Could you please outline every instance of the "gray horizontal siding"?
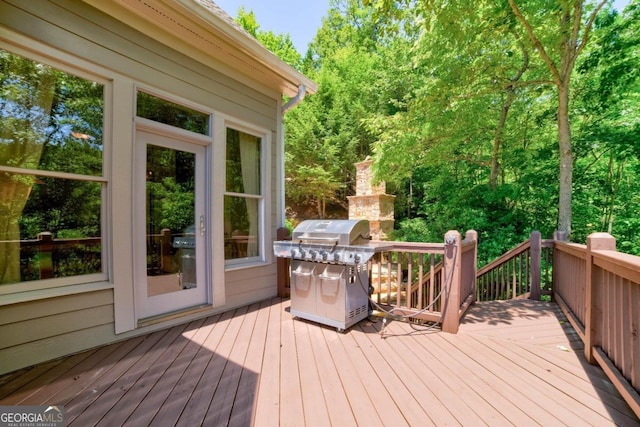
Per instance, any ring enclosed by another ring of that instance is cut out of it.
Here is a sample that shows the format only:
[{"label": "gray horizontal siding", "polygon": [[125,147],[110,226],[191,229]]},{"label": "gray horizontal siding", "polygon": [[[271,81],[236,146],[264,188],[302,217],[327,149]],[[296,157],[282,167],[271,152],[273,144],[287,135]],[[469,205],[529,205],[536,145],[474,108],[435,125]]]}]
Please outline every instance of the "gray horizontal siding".
[{"label": "gray horizontal siding", "polygon": [[[184,98],[228,115],[272,131],[272,161],[276,159],[277,134],[278,94],[247,87],[232,78],[179,52],[173,50],[85,4],[75,0],[0,0],[0,25],[112,71],[113,75],[124,76],[138,83]],[[136,331],[121,335],[114,334],[114,297],[111,289],[4,306],[0,308],[0,374],[76,352],[112,342],[142,332]],[[276,295],[275,265],[226,272],[227,306],[237,306]],[[277,178],[272,174],[271,196],[274,203]],[[277,207],[273,205],[268,215],[274,219]],[[131,194],[118,194],[124,198],[131,198]]]},{"label": "gray horizontal siding", "polygon": [[103,290],[94,292],[72,295],[5,306],[0,311],[0,374],[96,346],[115,339],[113,321],[113,290]]},{"label": "gray horizontal siding", "polygon": [[178,52],[169,49],[160,43],[109,17],[79,1],[55,1],[31,0],[27,2],[12,0],[0,3],[0,23],[45,43],[130,77],[142,83],[167,90],[172,93],[189,99],[227,114],[242,118],[275,131],[277,98],[251,89],[227,76]]}]

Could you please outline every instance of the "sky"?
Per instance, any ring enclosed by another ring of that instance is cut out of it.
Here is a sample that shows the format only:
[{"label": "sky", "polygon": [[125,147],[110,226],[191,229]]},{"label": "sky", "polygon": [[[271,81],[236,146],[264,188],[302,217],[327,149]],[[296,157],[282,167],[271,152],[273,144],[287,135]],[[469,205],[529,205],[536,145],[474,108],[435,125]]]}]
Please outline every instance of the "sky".
[{"label": "sky", "polygon": [[302,56],[306,53],[308,45],[314,37],[321,25],[322,19],[327,13],[329,9],[329,0],[212,0],[232,17],[236,17],[240,7],[244,6],[246,12],[253,11],[260,30],[265,31],[272,31],[276,34],[289,34],[296,48]]},{"label": "sky", "polygon": [[[289,34],[296,48],[302,56],[306,53],[308,45],[321,25],[322,19],[329,9],[329,0],[215,0],[213,1],[231,16],[235,18],[240,7],[244,6],[246,12],[253,10],[261,31],[272,31],[276,34]],[[630,0],[613,0],[614,8],[620,11],[628,4]]]}]

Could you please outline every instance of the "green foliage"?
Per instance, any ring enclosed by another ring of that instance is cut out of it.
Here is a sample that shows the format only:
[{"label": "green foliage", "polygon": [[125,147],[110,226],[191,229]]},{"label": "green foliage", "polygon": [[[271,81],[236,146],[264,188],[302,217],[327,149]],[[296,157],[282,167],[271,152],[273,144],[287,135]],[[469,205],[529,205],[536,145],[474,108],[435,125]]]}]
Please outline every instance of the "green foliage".
[{"label": "green foliage", "polygon": [[[376,136],[369,131],[367,123],[372,114],[391,115],[404,108],[404,99],[412,87],[409,55],[410,42],[405,38],[390,39],[384,36],[383,24],[375,20],[372,7],[365,7],[357,0],[334,1],[306,56],[304,72],[320,84],[318,92],[285,115],[286,143],[287,206],[296,206],[300,216],[304,216],[303,206],[321,206],[316,211],[318,215],[345,216],[347,208],[346,197],[354,194],[355,172],[354,163],[362,161],[370,154]],[[323,206],[333,202],[332,213],[325,213]]]},{"label": "green foliage", "polygon": [[269,50],[285,62],[297,69],[300,69],[302,65],[302,59],[300,54],[296,49],[291,39],[289,34],[276,34],[271,31],[265,31],[261,30],[253,11],[245,12],[244,7],[240,7],[236,20],[243,28]]},{"label": "green foliage", "polygon": [[[367,120],[368,130],[377,137],[373,147],[378,177],[393,182],[400,192],[410,187],[413,200],[398,198],[405,205],[396,211],[398,226],[397,238],[415,240],[439,239],[449,229],[476,229],[479,233],[481,260],[487,261],[527,238],[534,228],[550,237],[556,227],[559,185],[557,172],[558,158],[555,94],[549,85],[548,71],[529,40],[516,32],[517,23],[510,11],[493,2],[443,2],[405,2],[421,16],[423,32],[413,47],[414,82],[420,84],[406,101],[406,109],[392,115],[377,113]],[[573,207],[573,241],[583,241],[592,231],[609,231],[623,241],[626,249],[636,253],[628,228],[637,222],[627,218],[639,210],[632,186],[638,171],[638,112],[637,57],[637,2],[633,2],[623,17],[602,13],[593,30],[593,44],[586,49],[573,77],[575,94],[572,105],[576,172]],[[560,61],[561,54],[552,29],[555,24],[545,8],[561,11],[557,5],[528,2],[521,9],[529,16],[552,60]],[[387,19],[397,17],[396,2],[374,2]],[[595,9],[587,4],[584,17]]]},{"label": "green foliage", "polygon": [[[415,241],[441,241],[446,231],[475,229],[479,234],[479,262],[485,263],[528,238],[533,229],[550,238],[558,226],[559,184],[558,85],[549,64],[563,65],[573,47],[581,46],[582,39],[568,40],[565,24],[571,23],[571,11],[579,9],[582,31],[600,1],[571,2],[581,8],[567,8],[568,2],[515,1],[540,45],[530,37],[507,0],[498,2],[485,1],[335,0],[303,60],[302,71],[319,83],[319,92],[286,114],[286,146],[287,206],[291,216],[301,215],[304,202],[316,207],[328,203],[326,215],[334,216],[340,203],[344,213],[347,195],[353,194],[354,163],[372,154],[377,177],[387,182],[388,192],[396,195],[396,227],[392,239]],[[571,118],[571,138],[573,161],[572,240],[583,243],[590,232],[608,231],[618,239],[618,249],[640,255],[640,196],[634,185],[640,177],[640,94],[639,75],[640,3],[633,0],[622,15],[603,8],[590,31],[590,40],[579,53],[575,67],[568,61],[571,102],[567,111]]]},{"label": "green foliage", "polygon": [[149,228],[149,234],[158,234],[163,229],[168,229],[174,232],[183,232],[189,227],[193,225],[194,217],[194,211],[195,183],[194,179],[195,163],[195,154],[157,146],[149,145],[147,149],[147,162],[148,178],[146,184],[147,213]]}]

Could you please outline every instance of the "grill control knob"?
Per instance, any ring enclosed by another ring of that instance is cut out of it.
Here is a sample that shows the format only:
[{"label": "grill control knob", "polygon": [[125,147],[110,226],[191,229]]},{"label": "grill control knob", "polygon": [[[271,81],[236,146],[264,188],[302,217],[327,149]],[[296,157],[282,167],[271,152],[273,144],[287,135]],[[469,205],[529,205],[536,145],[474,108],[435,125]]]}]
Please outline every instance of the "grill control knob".
[{"label": "grill control knob", "polygon": [[304,259],[306,255],[306,251],[302,250],[300,250],[299,253],[299,257],[300,259]]},{"label": "grill control knob", "polygon": [[334,256],[334,261],[338,262],[339,260],[340,262],[340,255],[339,253],[335,253]]},{"label": "grill control knob", "polygon": [[313,250],[310,250],[309,253],[309,257],[311,260],[315,260],[317,255],[317,251]]},{"label": "grill control knob", "polygon": [[354,257],[354,261],[355,263],[359,263],[361,259],[361,256],[358,254],[357,253]]},{"label": "grill control knob", "polygon": [[328,252],[326,251],[321,251],[320,254],[323,261],[326,261],[328,257]]}]

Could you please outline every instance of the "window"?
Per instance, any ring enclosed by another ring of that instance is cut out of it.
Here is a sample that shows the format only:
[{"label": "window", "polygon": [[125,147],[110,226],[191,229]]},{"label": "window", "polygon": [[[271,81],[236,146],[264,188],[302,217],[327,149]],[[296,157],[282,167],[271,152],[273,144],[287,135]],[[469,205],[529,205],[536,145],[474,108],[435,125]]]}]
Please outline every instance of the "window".
[{"label": "window", "polygon": [[263,203],[261,173],[261,138],[228,127],[226,135],[226,189],[224,201],[225,245],[225,260],[240,259],[260,257],[260,226],[262,219]]},{"label": "window", "polygon": [[[0,49],[0,285],[15,284],[49,278],[80,276],[103,272],[102,211],[104,188],[107,182],[103,177],[103,136],[104,84],[75,76],[52,67]],[[88,279],[76,278],[77,282]]]},{"label": "window", "polygon": [[136,115],[151,120],[204,135],[210,135],[210,114],[200,112],[182,105],[179,105],[143,92],[138,92],[136,103]]}]

